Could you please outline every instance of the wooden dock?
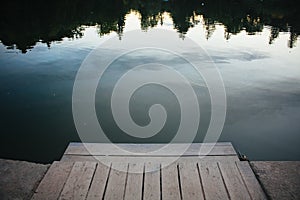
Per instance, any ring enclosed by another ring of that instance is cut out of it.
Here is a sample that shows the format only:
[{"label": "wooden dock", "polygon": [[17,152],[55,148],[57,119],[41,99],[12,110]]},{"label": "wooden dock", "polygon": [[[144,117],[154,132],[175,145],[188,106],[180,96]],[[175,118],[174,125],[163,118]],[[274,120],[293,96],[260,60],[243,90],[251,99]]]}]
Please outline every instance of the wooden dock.
[{"label": "wooden dock", "polygon": [[[178,159],[171,164],[168,163],[178,157],[182,144],[172,144],[172,151],[168,150],[157,153],[148,154],[142,153],[164,146],[161,144],[122,144],[120,147],[129,151],[121,151],[112,144],[92,144],[71,143],[60,161],[54,162],[41,182],[33,195],[33,199],[135,199],[161,199],[165,200],[188,199],[266,199],[266,196],[255,176],[248,162],[239,160],[237,155],[231,143],[203,144],[198,143],[194,144]],[[130,151],[139,152],[137,155],[131,155]],[[89,151],[85,150],[87,146]]]}]

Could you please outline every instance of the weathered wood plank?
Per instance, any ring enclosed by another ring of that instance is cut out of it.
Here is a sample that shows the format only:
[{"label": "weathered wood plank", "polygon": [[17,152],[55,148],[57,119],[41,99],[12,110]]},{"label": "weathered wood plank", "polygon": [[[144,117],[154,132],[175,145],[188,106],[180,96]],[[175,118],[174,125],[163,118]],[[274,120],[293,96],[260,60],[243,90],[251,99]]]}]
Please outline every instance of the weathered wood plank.
[{"label": "weathered wood plank", "polygon": [[240,172],[248,190],[251,196],[251,199],[254,200],[263,200],[267,199],[267,198],[261,187],[252,170],[248,162],[244,161],[245,162],[236,162],[236,164]]},{"label": "weathered wood plank", "polygon": [[181,199],[181,190],[180,186],[179,177],[177,166],[177,164],[172,164],[168,166],[162,166],[161,173],[162,173],[161,177],[162,175],[162,199],[167,200],[177,200]]},{"label": "weathered wood plank", "polygon": [[133,163],[129,163],[128,173],[127,177],[127,181],[125,193],[125,198],[123,199],[127,200],[142,199],[142,192],[144,181],[143,183],[144,171],[144,164],[140,163],[139,164]]},{"label": "weathered wood plank", "polygon": [[114,200],[117,199],[122,199],[124,198],[126,183],[127,174],[128,168],[128,164],[126,163],[113,163],[111,167],[111,171],[109,177],[107,185],[107,188],[104,195],[104,199]]},{"label": "weathered wood plank", "polygon": [[144,163],[148,162],[155,163],[165,163],[174,160],[178,163],[183,162],[192,162],[197,161],[201,162],[216,161],[214,162],[221,161],[219,162],[225,161],[234,162],[239,160],[237,156],[206,156],[202,158],[194,156],[187,157],[179,157],[181,158],[175,157],[138,157],[116,156],[102,156],[82,155],[64,155],[61,160],[61,161],[68,162],[73,162],[78,161],[83,162],[87,161],[94,162],[103,162],[109,164],[112,162],[118,162],[139,163]]},{"label": "weathered wood plank", "polygon": [[101,163],[98,163],[90,189],[88,193],[87,200],[97,200],[102,199],[104,195],[105,189],[110,171],[110,165],[108,165],[108,166]]},{"label": "weathered wood plank", "polygon": [[54,162],[49,169],[43,179],[39,185],[32,198],[34,200],[46,199],[49,200],[54,200],[58,199],[59,196],[70,173],[72,168],[74,164],[73,162],[63,162],[65,163],[59,162]]},{"label": "weathered wood plank", "polygon": [[160,164],[148,162],[148,163],[145,164],[145,171],[144,190],[144,200],[159,200],[161,196],[161,191],[160,172]]},{"label": "weathered wood plank", "polygon": [[[110,155],[111,156],[176,156],[181,155],[183,151],[185,153],[181,156],[196,156],[207,155],[211,156],[230,155],[237,155],[231,143],[196,143],[190,144],[189,148],[185,149],[187,144],[168,144],[168,148],[164,148],[167,144],[118,144],[118,148],[115,144],[99,143],[71,143],[65,151],[65,155],[85,155],[106,156]],[[159,151],[155,150],[162,149]]]},{"label": "weathered wood plank", "polygon": [[92,162],[76,162],[71,170],[69,178],[67,180],[60,197],[58,198],[61,200],[65,200],[70,199],[74,200],[75,199],[85,199],[87,195],[89,187],[93,177],[96,166],[96,163]]},{"label": "weathered wood plank", "polygon": [[[143,152],[156,149],[164,146],[166,144],[122,144],[121,147],[127,151],[120,150],[111,144],[87,144],[92,151],[98,155],[94,157],[88,153],[83,144],[71,144],[62,159],[63,162],[55,162],[40,184],[32,199],[86,199],[90,200],[99,199],[173,199],[262,199],[266,199],[264,192],[259,184],[248,163],[239,161],[231,143],[203,144],[192,144],[190,148],[185,152],[184,156],[180,157],[181,149],[186,144],[171,144],[171,148],[160,153],[144,154]],[[202,156],[205,152],[212,149],[207,156]],[[139,152],[136,154],[130,154],[131,150]],[[84,162],[72,162],[79,160],[86,161]],[[85,162],[87,161],[97,161],[95,162]]]},{"label": "weathered wood plank", "polygon": [[218,165],[220,169],[222,175],[227,189],[229,194],[230,199],[235,200],[235,199],[238,200],[242,199],[245,200],[249,200],[251,199],[249,194],[236,165],[234,164],[236,163],[222,162],[218,162]]},{"label": "weathered wood plank", "polygon": [[187,162],[189,163],[179,163],[179,174],[181,182],[182,195],[182,199],[185,200],[191,200],[195,199],[199,200],[204,199],[201,183],[197,167],[197,163],[191,162]]},{"label": "weathered wood plank", "polygon": [[221,174],[218,167],[217,162],[201,162],[203,163],[198,163],[198,166],[200,175],[202,182],[205,198],[207,200],[224,200],[229,199],[228,196]]}]

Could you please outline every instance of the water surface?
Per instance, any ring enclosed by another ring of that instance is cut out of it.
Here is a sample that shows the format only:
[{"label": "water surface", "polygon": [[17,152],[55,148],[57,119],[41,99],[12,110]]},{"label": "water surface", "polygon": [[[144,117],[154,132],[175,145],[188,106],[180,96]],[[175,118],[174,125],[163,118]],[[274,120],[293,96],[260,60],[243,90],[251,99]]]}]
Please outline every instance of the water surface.
[{"label": "water surface", "polygon": [[[299,33],[298,16],[295,9],[296,1],[217,1],[148,1],[113,2],[109,1],[52,1],[41,5],[34,1],[18,1],[14,0],[1,7],[0,54],[0,125],[0,157],[48,163],[59,158],[70,141],[80,141],[73,121],[72,110],[72,90],[76,74],[84,58],[105,39],[112,36],[118,36],[121,42],[128,31],[138,29],[144,34],[150,34],[153,29],[162,29],[177,32],[179,38],[184,41],[186,37],[191,38],[207,51],[222,75],[227,95],[227,113],[225,125],[219,141],[231,141],[237,149],[245,154],[252,160],[300,160],[300,128],[300,63],[299,59],[300,51],[298,37]],[[106,106],[105,90],[111,87],[118,76],[127,67],[117,63],[102,81],[105,88],[99,87],[97,91],[96,108],[99,116],[104,116],[101,122],[110,133],[110,139],[115,142],[168,142],[176,130],[180,115],[176,98],[169,92],[158,86],[145,87],[136,92],[130,105],[133,118],[139,125],[148,124],[147,111],[150,105],[157,103],[165,105],[170,117],[161,133],[155,137],[144,140],[129,137],[122,133],[111,118]],[[205,87],[194,87],[199,99],[202,117],[198,135],[195,142],[201,142],[209,122],[210,112],[209,95]],[[194,74],[189,67],[179,66],[178,61],[168,61],[168,65],[180,68],[181,72],[193,78]],[[163,57],[154,52],[145,52],[141,56],[162,61]],[[125,57],[122,62],[129,66],[133,65],[133,59]],[[192,49],[189,53],[194,53]]]}]

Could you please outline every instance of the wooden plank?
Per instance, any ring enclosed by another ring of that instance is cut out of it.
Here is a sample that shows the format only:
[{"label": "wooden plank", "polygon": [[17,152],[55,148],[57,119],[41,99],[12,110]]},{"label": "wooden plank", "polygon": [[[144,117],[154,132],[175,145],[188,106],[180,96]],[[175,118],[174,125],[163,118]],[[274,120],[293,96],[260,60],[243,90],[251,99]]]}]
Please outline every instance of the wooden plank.
[{"label": "wooden plank", "polygon": [[146,163],[145,164],[145,170],[144,189],[144,200],[159,200],[161,196],[161,192],[160,171],[160,164],[148,162]]},{"label": "wooden plank", "polygon": [[168,166],[162,166],[161,172],[162,180],[162,199],[167,200],[177,200],[181,199],[181,190],[180,186],[179,177],[178,173],[177,164],[172,164]]},{"label": "wooden plank", "polygon": [[58,199],[59,196],[70,173],[74,163],[72,162],[63,162],[65,163],[59,162],[54,162],[51,166],[42,180],[39,185],[32,198],[34,200],[46,199],[49,200],[54,200]]},{"label": "wooden plank", "polygon": [[[33,197],[35,199],[59,199],[72,199],[155,199],[227,199],[267,199],[256,178],[247,162],[240,162],[235,154],[227,154],[235,151],[230,143],[219,143],[214,146],[211,144],[193,144],[184,156],[179,158],[177,154],[182,146],[182,144],[171,144],[172,148],[160,154],[152,154],[151,156],[140,154],[134,156],[126,152],[120,155],[120,151],[110,144],[89,144],[98,153],[103,153],[103,155],[92,157],[84,148],[83,144],[73,144],[68,147],[68,154],[64,155],[63,161],[71,161],[80,159],[97,161],[99,163],[89,162],[55,162],[51,167],[45,177],[40,184]],[[124,147],[128,150],[136,150],[147,151],[152,148],[156,148],[163,144],[138,145],[124,144]],[[199,156],[199,151],[202,146],[204,150],[213,147],[213,152],[223,155],[217,155],[211,154],[205,157]],[[76,151],[80,153],[79,155],[71,154]],[[176,161],[169,165],[171,161]]]},{"label": "wooden plank", "polygon": [[142,199],[142,192],[144,181],[143,183],[144,173],[144,164],[140,163],[139,164],[133,163],[129,163],[128,173],[127,177],[127,181],[125,193],[125,198],[123,199],[127,200]]},{"label": "wooden plank", "polygon": [[228,196],[221,174],[218,167],[217,162],[199,162],[198,165],[199,172],[201,179],[203,187],[204,194],[206,200],[224,200],[229,199]]},{"label": "wooden plank", "polygon": [[230,199],[235,200],[235,199],[239,200],[241,199],[245,200],[249,200],[251,199],[249,194],[236,165],[235,163],[223,162],[218,162],[218,165],[220,169],[225,184],[229,194]]},{"label": "wooden plank", "polygon": [[[184,152],[182,156],[200,156],[207,155],[211,156],[232,155],[237,155],[231,143],[201,143],[185,144],[181,143],[177,144],[168,144],[168,148],[164,148],[166,144],[118,144],[118,148],[115,144],[99,143],[71,143],[66,150],[64,154],[67,155],[83,155],[106,156],[167,156],[176,156],[180,155]],[[187,145],[190,145],[188,149],[185,149]],[[160,149],[160,151],[156,150]]]},{"label": "wooden plank", "polygon": [[172,161],[176,160],[177,163],[184,162],[192,162],[195,160],[200,162],[217,161],[227,161],[232,162],[239,161],[239,158],[236,156],[206,156],[202,158],[200,157],[194,156],[186,157],[188,156],[178,158],[178,157],[138,157],[116,156],[103,156],[81,155],[64,155],[61,160],[61,161],[68,162],[75,162],[77,161],[84,162],[88,161],[93,162],[100,162],[105,163],[108,165],[113,162],[118,162],[139,163],[144,163],[148,162],[155,163],[163,163]]},{"label": "wooden plank", "polygon": [[179,174],[181,183],[182,197],[183,200],[191,200],[195,199],[199,200],[204,199],[201,182],[198,171],[197,164],[198,163],[192,162],[185,163],[187,162],[183,163],[179,163]]},{"label": "wooden plank", "polygon": [[108,179],[107,188],[104,195],[104,199],[114,200],[115,199],[123,199],[124,197],[126,184],[127,172],[128,168],[128,164],[126,163],[113,163],[111,167],[111,171]]},{"label": "wooden plank", "polygon": [[59,199],[63,200],[70,199],[85,199],[87,195],[89,187],[93,177],[96,166],[96,163],[92,162],[76,162],[73,167],[70,173],[70,175],[64,187],[60,197]]},{"label": "wooden plank", "polygon": [[241,174],[245,184],[251,196],[251,199],[254,200],[263,200],[267,199],[267,198],[261,187],[252,170],[248,162],[246,161],[242,161],[244,162],[236,162],[236,164]]},{"label": "wooden plank", "polygon": [[110,163],[108,166],[101,163],[98,163],[90,189],[88,193],[87,200],[97,200],[102,199],[104,195],[105,189],[110,171]]}]

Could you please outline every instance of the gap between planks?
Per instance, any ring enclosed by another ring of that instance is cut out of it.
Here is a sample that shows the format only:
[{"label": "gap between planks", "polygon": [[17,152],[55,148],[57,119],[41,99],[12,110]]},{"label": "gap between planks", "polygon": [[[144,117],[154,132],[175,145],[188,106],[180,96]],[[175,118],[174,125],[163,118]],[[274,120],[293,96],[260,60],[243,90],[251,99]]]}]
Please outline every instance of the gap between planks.
[{"label": "gap between planks", "polygon": [[[266,198],[248,163],[242,162],[235,162],[231,163],[221,162],[211,162],[203,163],[199,162],[179,163],[174,163],[166,167],[161,164],[141,163],[137,164],[127,163],[111,163],[108,167],[100,163],[84,162],[75,162],[67,176],[65,175],[66,179],[61,189],[60,195],[60,199],[132,199],[211,199],[266,199]],[[36,194],[42,194],[43,185],[41,182]],[[43,179],[44,187],[46,182]],[[121,171],[116,170],[121,169]]]}]

